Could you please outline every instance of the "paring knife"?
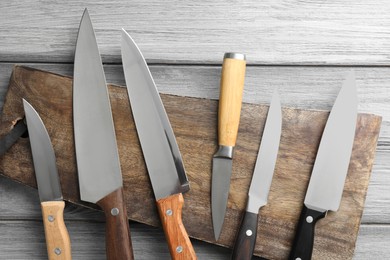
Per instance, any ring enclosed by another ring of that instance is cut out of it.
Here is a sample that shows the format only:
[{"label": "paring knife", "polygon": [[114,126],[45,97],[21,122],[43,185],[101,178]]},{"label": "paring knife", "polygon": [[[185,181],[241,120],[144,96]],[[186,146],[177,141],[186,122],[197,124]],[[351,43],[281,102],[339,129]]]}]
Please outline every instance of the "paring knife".
[{"label": "paring knife", "polygon": [[133,40],[125,30],[122,30],[122,60],[127,88],[134,120],[151,182],[155,196],[160,217],[171,255],[173,259],[196,259],[195,253],[182,221],[182,209],[184,202],[182,193],[189,190],[189,185],[179,149],[171,126],[153,79],[142,54]]},{"label": "paring knife", "polygon": [[268,113],[263,133],[255,167],[248,195],[247,205],[245,214],[243,218],[241,226],[237,236],[232,255],[232,259],[248,260],[252,258],[254,248],[256,240],[257,231],[258,215],[259,209],[267,204],[269,191],[271,186],[275,166],[280,143],[282,124],[282,114],[280,100],[277,90],[273,94],[271,104]]},{"label": "paring knife", "polygon": [[50,260],[56,259],[67,260],[71,260],[71,247],[69,235],[64,222],[63,215],[65,204],[63,200],[59,178],[56,165],[56,160],[55,155],[50,138],[44,125],[39,115],[31,105],[27,101],[23,99],[24,110],[27,123],[32,154],[39,195],[41,202],[41,207],[43,218],[48,256]]},{"label": "paring knife", "polygon": [[237,53],[225,53],[222,68],[222,72],[220,86],[220,95],[218,117],[218,140],[219,148],[213,157],[212,172],[211,204],[212,212],[212,218],[215,240],[218,240],[221,232],[224,220],[226,209],[230,185],[230,180],[232,172],[233,149],[235,145],[237,137],[241,108],[246,65],[245,55]]},{"label": "paring knife", "polygon": [[355,75],[349,74],[342,87],[334,104],[329,116],[322,136],[306,194],[295,237],[289,259],[298,260],[306,260],[311,258],[313,248],[315,225],[318,220],[326,216],[327,211],[337,211],[340,205],[352,150],[355,133],[357,114],[357,93],[355,83]]},{"label": "paring knife", "polygon": [[80,25],[76,48],[74,66],[73,97],[73,112],[75,145],[81,200],[98,204],[103,210],[106,217],[106,250],[108,259],[133,259],[133,255],[126,208],[123,193],[123,184],[111,109],[103,68],[92,24],[87,10],[85,9]]}]

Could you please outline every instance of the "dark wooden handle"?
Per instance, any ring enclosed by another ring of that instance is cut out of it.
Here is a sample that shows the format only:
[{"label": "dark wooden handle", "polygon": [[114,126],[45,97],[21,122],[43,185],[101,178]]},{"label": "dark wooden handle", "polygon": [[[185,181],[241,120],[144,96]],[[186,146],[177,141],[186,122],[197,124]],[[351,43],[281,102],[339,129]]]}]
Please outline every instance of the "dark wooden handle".
[{"label": "dark wooden handle", "polygon": [[303,260],[307,260],[311,259],[314,241],[314,237],[315,225],[318,220],[326,216],[326,211],[324,212],[314,210],[310,209],[303,205],[303,207],[300,218],[298,224],[291,252],[290,253],[289,260],[296,260],[298,259]]},{"label": "dark wooden handle", "polygon": [[258,214],[253,213],[249,212],[245,212],[241,225],[240,229],[237,235],[236,241],[233,248],[232,259],[237,260],[250,260],[252,257],[256,240],[257,232]]},{"label": "dark wooden handle", "polygon": [[129,226],[126,209],[123,196],[123,189],[119,188],[105,197],[96,203],[103,209],[106,217],[106,247],[107,259],[112,260],[116,260],[121,259],[126,260],[130,260],[134,259],[131,241]]},{"label": "dark wooden handle", "polygon": [[196,255],[190,240],[184,226],[182,222],[182,209],[184,202],[183,196],[180,192],[179,194],[175,194],[157,201],[157,205],[160,217],[169,248],[172,259],[176,260],[197,259]]}]

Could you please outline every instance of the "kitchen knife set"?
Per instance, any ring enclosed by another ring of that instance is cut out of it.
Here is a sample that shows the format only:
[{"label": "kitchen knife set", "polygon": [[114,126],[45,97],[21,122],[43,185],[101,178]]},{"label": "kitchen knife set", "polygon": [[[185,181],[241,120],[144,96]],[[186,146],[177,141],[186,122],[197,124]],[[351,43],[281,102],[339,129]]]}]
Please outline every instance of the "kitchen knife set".
[{"label": "kitchen knife set", "polygon": [[[96,204],[104,211],[106,218],[106,250],[108,259],[134,259],[123,191],[122,176],[109,97],[103,67],[91,21],[86,9],[80,24],[75,54],[73,88],[73,115],[75,148],[81,200]],[[158,210],[172,259],[196,259],[196,255],[182,221],[181,214],[184,201],[182,194],[190,189],[178,146],[162,102],[148,67],[138,47],[127,32],[122,30],[122,61],[131,108],[139,139],[155,197]],[[311,258],[314,238],[315,223],[325,216],[328,210],[338,211],[352,150],[357,116],[357,94],[353,75],[349,75],[338,96],[330,114],[321,139],[289,259],[302,260]],[[222,67],[221,86],[218,117],[218,149],[213,158],[211,198],[212,218],[215,240],[219,238],[224,220],[232,171],[233,153],[238,131],[246,64],[244,54],[226,53]],[[69,236],[63,220],[64,205],[54,151],[47,131],[37,112],[27,101],[23,100],[42,212],[49,259],[71,259],[71,248]],[[232,259],[251,259],[256,240],[259,209],[267,204],[277,158],[282,128],[282,114],[279,96],[276,90],[273,95],[265,124],[249,191],[246,209],[233,251]]]}]

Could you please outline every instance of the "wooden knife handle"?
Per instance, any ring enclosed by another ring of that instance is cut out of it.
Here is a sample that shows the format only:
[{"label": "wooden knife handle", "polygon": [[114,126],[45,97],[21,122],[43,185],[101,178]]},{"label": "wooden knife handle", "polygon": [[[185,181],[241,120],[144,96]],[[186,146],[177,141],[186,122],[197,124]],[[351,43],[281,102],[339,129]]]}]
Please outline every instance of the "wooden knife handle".
[{"label": "wooden knife handle", "polygon": [[112,260],[130,260],[134,259],[131,240],[130,233],[129,224],[123,194],[123,188],[119,188],[105,197],[96,203],[103,209],[106,219],[106,249],[107,259]]},{"label": "wooden knife handle", "polygon": [[48,254],[48,259],[51,260],[55,259],[62,260],[71,260],[71,245],[69,235],[64,222],[63,214],[65,205],[64,201],[47,201],[45,202],[41,202],[41,207],[43,218],[44,227]]},{"label": "wooden knife handle", "polygon": [[226,53],[223,61],[220,88],[220,93],[218,117],[218,131],[219,145],[230,146],[235,146],[238,130],[241,108],[246,66],[245,56],[242,54],[238,54]]},{"label": "wooden knife handle", "polygon": [[169,248],[172,259],[176,260],[197,259],[196,255],[190,240],[184,226],[182,222],[182,209],[184,202],[183,196],[180,192],[179,194],[175,194],[157,201],[157,205],[160,217]]},{"label": "wooden knife handle", "polygon": [[232,257],[233,260],[250,260],[252,257],[256,240],[257,232],[258,214],[253,213],[249,212],[245,212],[236,240],[233,250]]},{"label": "wooden knife handle", "polygon": [[315,225],[318,220],[324,218],[327,212],[322,212],[310,209],[305,206],[303,206],[302,212],[299,220],[295,237],[293,244],[292,249],[289,256],[289,260],[296,260],[298,259],[303,260],[307,260],[311,259],[314,241],[314,237]]}]

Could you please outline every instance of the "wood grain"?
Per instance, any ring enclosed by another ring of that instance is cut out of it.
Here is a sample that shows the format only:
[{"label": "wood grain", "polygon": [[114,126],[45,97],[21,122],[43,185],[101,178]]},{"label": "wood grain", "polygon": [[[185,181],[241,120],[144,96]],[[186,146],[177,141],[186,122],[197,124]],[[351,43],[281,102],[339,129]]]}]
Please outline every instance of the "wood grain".
[{"label": "wood grain", "polygon": [[218,113],[218,144],[221,145],[234,147],[236,143],[240,118],[245,77],[246,61],[244,60],[228,58],[224,58],[221,75],[220,90],[220,95]]},{"label": "wood grain", "polygon": [[134,260],[132,245],[127,214],[126,206],[124,200],[123,191],[122,187],[107,195],[96,203],[102,209],[105,214],[106,220],[106,252],[108,260],[115,260],[119,259],[128,260]]},{"label": "wood grain", "polygon": [[195,63],[220,64],[223,53],[227,51],[237,51],[248,54],[248,63],[254,64],[347,65],[389,65],[390,41],[390,6],[386,0],[364,1],[298,1],[272,0],[264,1],[248,0],[244,2],[238,1],[204,1],[195,3],[190,0],[177,1],[169,0],[163,2],[156,0],[111,1],[99,0],[87,3],[78,1],[67,2],[55,1],[42,2],[38,0],[21,0],[1,3],[0,30],[0,61],[73,62],[74,50],[79,23],[84,8],[88,6],[94,26],[100,51],[105,63],[120,63],[120,31],[122,27],[130,33],[149,62],[191,64]]},{"label": "wood grain", "polygon": [[172,259],[177,260],[193,260],[197,259],[196,255],[186,230],[182,222],[182,210],[184,203],[183,195],[180,193],[164,198],[157,200],[157,206],[160,218],[168,244],[170,252]]},{"label": "wood grain", "polygon": [[[270,192],[269,203],[261,212],[258,234],[266,236],[258,238],[254,253],[272,259],[282,259],[287,257],[317,147],[328,113],[319,111],[309,111],[284,108],[283,113],[283,130],[274,183]],[[209,198],[211,165],[203,163],[210,160],[216,148],[216,120],[217,102],[210,100],[162,95],[162,99],[173,127],[179,145],[191,184],[191,191],[185,195],[186,204],[183,209],[183,222],[190,236],[207,241],[213,241],[213,237],[209,207]],[[60,177],[64,193],[64,198],[74,203],[80,203],[76,184],[71,121],[71,79],[26,68],[16,67],[5,102],[2,118],[1,131],[7,132],[15,120],[24,116],[20,100],[22,96],[29,99],[38,112],[43,115],[42,119],[47,127],[56,153]],[[337,213],[331,213],[317,227],[317,234],[313,255],[318,259],[329,256],[333,259],[347,259],[352,257],[363,207],[380,125],[380,117],[359,113],[358,125],[352,158],[340,209]],[[128,214],[131,219],[158,226],[158,218],[151,189],[136,134],[135,128],[130,117],[126,89],[110,86],[110,94],[117,133],[124,183],[125,195],[128,208]],[[244,104],[233,168],[232,184],[229,199],[225,228],[222,232],[220,242],[223,246],[231,246],[245,206],[246,194],[248,190],[265,117],[268,108],[264,106]],[[28,154],[28,140],[21,139],[0,162],[1,172],[27,185],[36,186],[32,171],[31,159]]]},{"label": "wood grain", "polygon": [[65,204],[64,201],[47,201],[41,203],[42,214],[45,232],[46,241],[48,257],[49,260],[72,260],[71,247],[69,235],[67,229],[65,225],[63,216]]}]

